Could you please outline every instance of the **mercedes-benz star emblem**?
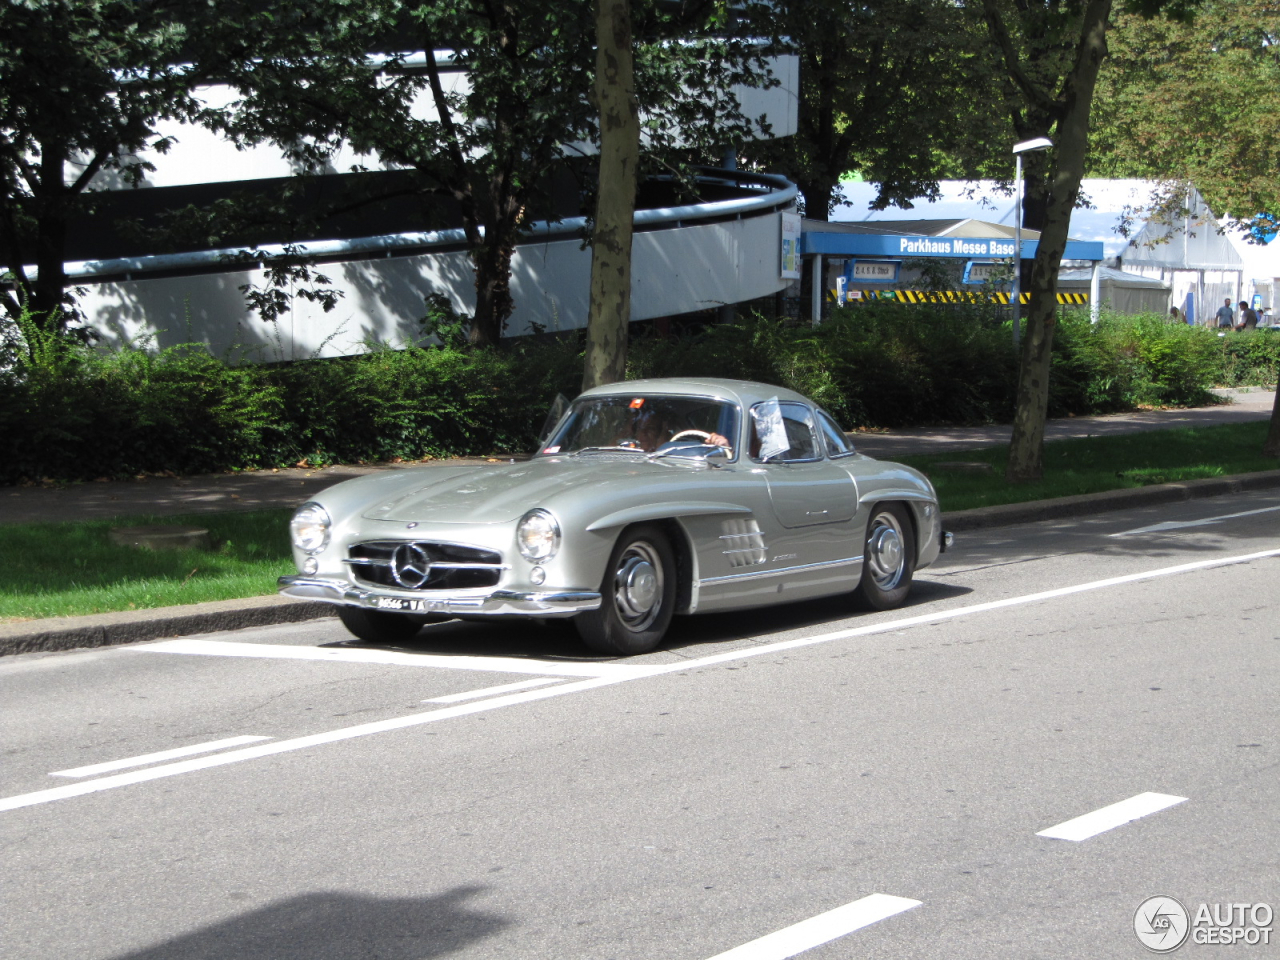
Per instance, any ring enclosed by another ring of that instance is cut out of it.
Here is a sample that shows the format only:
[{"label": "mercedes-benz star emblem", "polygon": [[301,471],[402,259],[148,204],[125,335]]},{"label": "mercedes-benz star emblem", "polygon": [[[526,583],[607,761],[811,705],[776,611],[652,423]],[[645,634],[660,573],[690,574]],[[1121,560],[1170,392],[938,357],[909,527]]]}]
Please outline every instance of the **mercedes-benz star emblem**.
[{"label": "mercedes-benz star emblem", "polygon": [[428,581],[431,571],[430,558],[425,548],[418,543],[406,543],[397,547],[392,555],[390,568],[392,576],[399,585],[408,589],[419,589]]}]

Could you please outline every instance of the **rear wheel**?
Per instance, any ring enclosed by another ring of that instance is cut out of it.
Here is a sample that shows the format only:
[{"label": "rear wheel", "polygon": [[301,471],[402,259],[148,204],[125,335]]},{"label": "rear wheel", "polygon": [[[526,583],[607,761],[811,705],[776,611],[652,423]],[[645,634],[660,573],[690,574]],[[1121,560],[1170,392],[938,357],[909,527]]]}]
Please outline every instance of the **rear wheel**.
[{"label": "rear wheel", "polygon": [[423,619],[412,615],[393,613],[343,605],[338,607],[338,616],[347,630],[360,640],[375,643],[393,643],[405,641],[415,636],[423,626]]},{"label": "rear wheel", "polygon": [[614,548],[601,587],[601,605],[599,609],[578,614],[574,621],[580,637],[586,645],[599,652],[616,655],[629,655],[647,652],[659,644],[670,623],[677,596],[677,574],[674,553],[665,535],[656,526],[638,526],[625,531]]},{"label": "rear wheel", "polygon": [[905,508],[900,504],[877,505],[872,512],[864,544],[864,560],[861,578],[856,593],[862,603],[873,609],[884,610],[896,608],[904,602],[910,590],[916,554],[913,530]]}]

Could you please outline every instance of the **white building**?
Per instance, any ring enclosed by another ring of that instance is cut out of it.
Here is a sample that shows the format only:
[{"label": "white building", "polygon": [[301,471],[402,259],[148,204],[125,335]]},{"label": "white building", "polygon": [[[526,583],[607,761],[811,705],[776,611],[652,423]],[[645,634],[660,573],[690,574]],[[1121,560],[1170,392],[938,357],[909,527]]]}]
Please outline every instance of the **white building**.
[{"label": "white building", "polygon": [[[160,346],[194,341],[207,343],[215,353],[267,360],[344,355],[363,351],[370,342],[399,344],[416,341],[427,294],[442,293],[464,314],[475,310],[474,276],[460,228],[409,229],[391,213],[392,230],[305,239],[300,252],[320,257],[322,269],[342,295],[332,312],[297,296],[281,319],[269,324],[247,310],[240,287],[265,283],[261,265],[227,262],[234,250],[192,250],[166,255],[114,249],[109,238],[67,265],[69,279],[86,290],[79,305],[108,343],[150,338]],[[698,311],[775,294],[786,285],[780,266],[782,212],[794,208],[796,188],[784,179],[725,170],[703,176],[704,202],[676,207],[660,206],[637,210],[633,255],[632,319],[641,320]],[[511,290],[517,304],[506,334],[582,327],[586,323],[591,253],[582,243],[582,217],[532,223],[512,262]],[[159,132],[174,138],[169,152],[144,158],[156,167],[136,194],[126,187],[112,190],[118,203],[160,201],[164,195],[199,203],[232,188],[267,184],[293,175],[288,161],[270,145],[242,151],[205,129],[173,123]],[[775,135],[792,135],[797,127],[798,61],[793,55],[772,61],[779,87],[737,89],[746,116],[767,116]],[[369,158],[342,154],[333,159],[335,173],[358,161],[374,166]],[[202,92],[210,103],[231,96],[225,87]],[[455,89],[466,88],[465,73],[446,74]],[[418,111],[430,117],[434,107],[424,97]],[[437,60],[447,70],[448,57]]]}]

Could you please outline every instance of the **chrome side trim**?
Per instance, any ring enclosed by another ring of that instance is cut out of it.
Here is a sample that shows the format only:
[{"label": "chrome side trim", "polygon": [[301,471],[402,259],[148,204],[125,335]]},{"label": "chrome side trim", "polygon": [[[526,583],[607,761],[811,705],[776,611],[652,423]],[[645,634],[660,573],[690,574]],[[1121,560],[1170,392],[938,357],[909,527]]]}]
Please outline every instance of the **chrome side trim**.
[{"label": "chrome side trim", "polygon": [[356,587],[342,580],[294,575],[279,578],[278,589],[281,594],[292,597],[372,609],[388,610],[401,601],[407,601],[412,607],[399,611],[410,613],[438,613],[458,615],[518,615],[550,618],[571,616],[580,612],[598,609],[601,603],[600,593],[591,591],[522,592],[498,589],[487,593],[473,591],[438,591],[429,597],[414,593]]},{"label": "chrome side trim", "polygon": [[775,570],[750,572],[703,579],[698,582],[700,587],[731,582],[738,582],[811,571],[857,565],[863,562],[863,557],[848,558],[811,564],[798,565]]}]

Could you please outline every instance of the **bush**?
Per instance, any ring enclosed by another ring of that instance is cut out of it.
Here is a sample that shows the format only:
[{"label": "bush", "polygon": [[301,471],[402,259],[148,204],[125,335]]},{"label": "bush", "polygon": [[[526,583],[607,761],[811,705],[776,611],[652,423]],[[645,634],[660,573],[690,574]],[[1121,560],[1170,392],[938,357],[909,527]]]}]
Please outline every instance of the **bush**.
[{"label": "bush", "polygon": [[[555,393],[576,394],[582,371],[581,339],[530,338],[495,349],[470,349],[457,337],[444,337],[438,348],[375,348],[363,356],[268,365],[231,366],[196,343],[153,352],[140,346],[102,353],[74,340],[47,337],[23,322],[1,330],[0,387],[0,484],[42,479],[79,480],[162,472],[191,473],[291,465],[402,459],[529,450]],[[847,426],[883,427],[1008,422],[1014,410],[1016,370],[1009,325],[993,308],[975,305],[915,305],[878,301],[840,310],[817,329],[755,315],[679,338],[638,338],[629,346],[629,378],[687,375],[749,379],[790,387],[819,401]],[[1107,413],[1143,406],[1211,403],[1210,386],[1275,383],[1280,336],[1270,332],[1217,335],[1215,331],[1167,323],[1164,317],[1105,317],[1094,326],[1083,313],[1063,313],[1055,338],[1049,416]]]},{"label": "bush", "polygon": [[0,447],[8,454],[0,464],[0,484],[42,479],[79,480],[165,472],[194,473],[291,465],[435,457],[531,448],[548,405],[558,391],[573,393],[581,381],[581,352],[576,343],[525,343],[506,350],[469,350],[457,347],[392,349],[378,348],[363,356],[275,365],[230,366],[196,343],[153,352],[134,347],[103,353],[70,341],[26,349],[36,336],[30,333],[0,374]]}]

